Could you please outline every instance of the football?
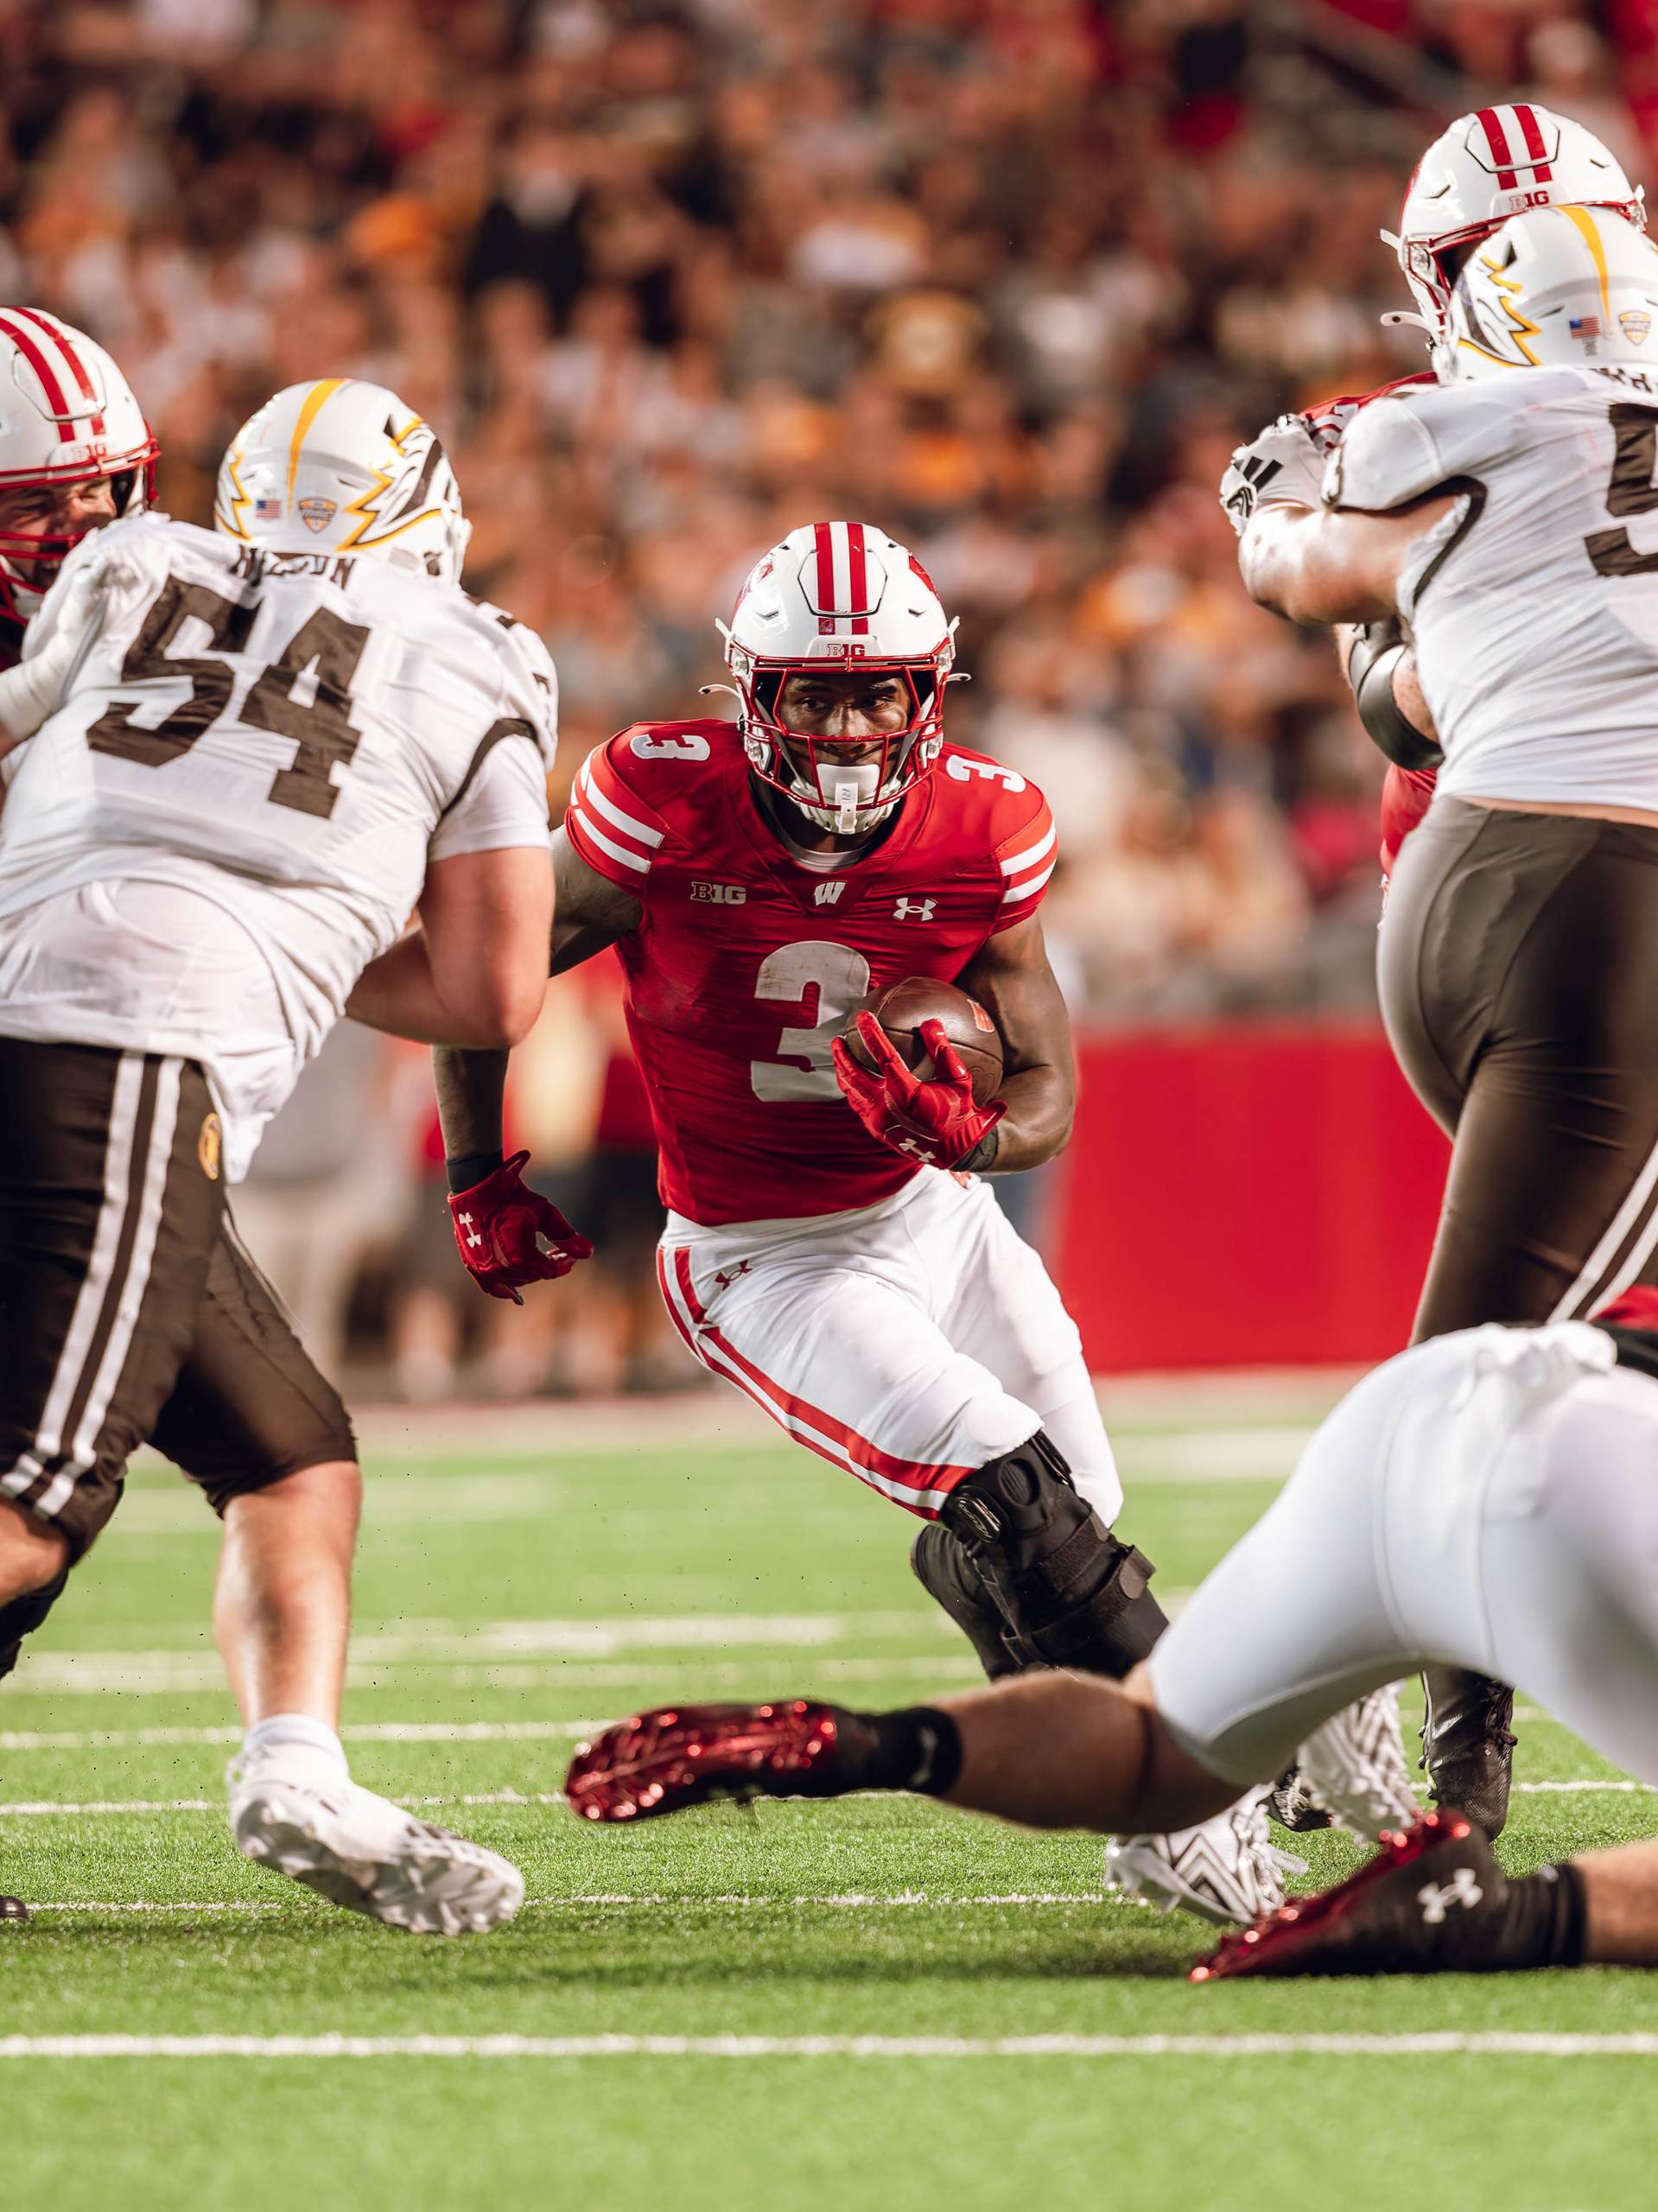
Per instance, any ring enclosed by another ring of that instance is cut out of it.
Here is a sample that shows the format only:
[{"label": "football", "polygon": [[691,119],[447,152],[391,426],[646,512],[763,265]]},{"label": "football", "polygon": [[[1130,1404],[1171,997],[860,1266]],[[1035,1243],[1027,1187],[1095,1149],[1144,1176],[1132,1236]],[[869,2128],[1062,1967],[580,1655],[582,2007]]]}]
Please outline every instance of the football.
[{"label": "football", "polygon": [[[920,1033],[923,1022],[937,1020],[972,1078],[975,1101],[981,1106],[997,1095],[1003,1077],[1003,1042],[990,1015],[975,999],[953,985],[931,978],[913,976],[886,987],[866,1000],[859,1010],[871,1013],[912,1071],[929,1080],[935,1070]],[[869,1057],[856,1033],[855,1018],[848,1029],[848,1049],[860,1065],[869,1066]]]}]

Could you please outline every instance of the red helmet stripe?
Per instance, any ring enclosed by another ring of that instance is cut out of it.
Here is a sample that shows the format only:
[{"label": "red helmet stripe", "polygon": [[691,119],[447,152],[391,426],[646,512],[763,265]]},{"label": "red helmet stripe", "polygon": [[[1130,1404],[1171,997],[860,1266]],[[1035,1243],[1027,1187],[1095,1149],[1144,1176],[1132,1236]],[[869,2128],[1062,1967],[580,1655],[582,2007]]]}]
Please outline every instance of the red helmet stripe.
[{"label": "red helmet stripe", "polygon": [[1506,135],[1496,110],[1489,108],[1477,111],[1477,120],[1483,128],[1491,157],[1498,166],[1497,186],[1500,190],[1514,190],[1518,180],[1511,165],[1512,157]]},{"label": "red helmet stripe", "polygon": [[869,627],[867,613],[868,605],[864,530],[862,524],[850,524],[848,527],[848,607],[854,611],[850,628],[854,634],[867,634]]},{"label": "red helmet stripe", "polygon": [[816,608],[820,617],[832,613],[835,606],[833,536],[831,524],[818,524],[814,526],[816,582]]},{"label": "red helmet stripe", "polygon": [[1552,182],[1552,167],[1542,158],[1547,149],[1541,130],[1530,105],[1521,104],[1515,106],[1513,111],[1518,122],[1528,151],[1531,157],[1534,182],[1540,183]]},{"label": "red helmet stripe", "polygon": [[66,396],[49,360],[31,334],[11,321],[9,315],[0,314],[0,334],[10,339],[39,376],[50,410],[56,418],[60,442],[74,442],[76,438],[75,428],[69,419]]},{"label": "red helmet stripe", "polygon": [[[84,365],[63,329],[37,311],[25,308],[18,308],[10,311],[39,327],[55,345],[67,364],[83,398],[96,404],[96,391]],[[92,434],[101,438],[106,435],[103,415],[101,410],[92,413],[90,424]]]}]

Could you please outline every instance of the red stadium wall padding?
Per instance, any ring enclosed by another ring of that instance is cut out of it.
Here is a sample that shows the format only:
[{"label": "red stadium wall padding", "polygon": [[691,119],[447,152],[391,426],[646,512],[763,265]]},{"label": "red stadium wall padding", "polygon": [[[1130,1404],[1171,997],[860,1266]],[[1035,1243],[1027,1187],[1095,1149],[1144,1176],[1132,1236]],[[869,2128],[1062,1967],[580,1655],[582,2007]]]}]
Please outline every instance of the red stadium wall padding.
[{"label": "red stadium wall padding", "polygon": [[1080,1044],[1081,1098],[1051,1238],[1059,1282],[1096,1371],[1376,1361],[1405,1344],[1430,1250],[1449,1156],[1447,1144],[1408,1089],[1378,1027],[1248,1027],[1089,1039]]}]

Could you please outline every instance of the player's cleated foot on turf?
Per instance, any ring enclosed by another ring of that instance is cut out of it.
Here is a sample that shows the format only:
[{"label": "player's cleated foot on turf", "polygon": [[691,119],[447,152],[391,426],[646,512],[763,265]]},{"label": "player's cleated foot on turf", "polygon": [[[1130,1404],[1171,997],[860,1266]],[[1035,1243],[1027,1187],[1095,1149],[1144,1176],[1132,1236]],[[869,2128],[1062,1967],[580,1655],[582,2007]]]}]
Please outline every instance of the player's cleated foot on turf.
[{"label": "player's cleated foot on turf", "polygon": [[516,1866],[492,1851],[422,1821],[352,1781],[338,1769],[291,1751],[232,1764],[230,1818],[238,1847],[249,1858],[308,1887],[334,1904],[411,1932],[446,1936],[485,1932],[514,1918],[524,1900],[524,1878]]},{"label": "player's cleated foot on turf", "polygon": [[1364,1841],[1375,1843],[1385,1833],[1403,1832],[1420,1815],[1401,1730],[1397,1686],[1388,1686],[1365,1696],[1324,1722],[1300,1748],[1300,1770],[1315,1804],[1324,1807],[1344,1829]]},{"label": "player's cleated foot on turf", "polygon": [[1436,1667],[1423,1670],[1426,1709],[1422,1730],[1423,1763],[1431,1778],[1431,1796],[1436,1804],[1464,1812],[1493,1839],[1500,1835],[1507,1820],[1515,1738],[1512,1730],[1513,1690],[1484,1676],[1459,1669]]},{"label": "player's cleated foot on turf", "polygon": [[585,1819],[613,1822],[654,1817],[715,1800],[835,1795],[843,1784],[838,1769],[842,1731],[858,1726],[855,1715],[804,1699],[757,1706],[707,1705],[660,1708],[613,1725],[578,1751],[566,1777],[565,1791],[573,1809]]},{"label": "player's cleated foot on turf", "polygon": [[1284,1872],[1305,1871],[1305,1862],[1272,1845],[1267,1822],[1267,1787],[1255,1789],[1227,1811],[1196,1827],[1169,1834],[1112,1839],[1106,1849],[1106,1888],[1166,1912],[1183,1907],[1218,1925],[1242,1927],[1275,1910],[1284,1901]]},{"label": "player's cleated foot on turf", "polygon": [[1363,1975],[1478,1970],[1501,1965],[1494,1940],[1504,1926],[1509,1886],[1483,1830],[1456,1811],[1435,1809],[1420,1817],[1406,1834],[1385,1835],[1375,1856],[1339,1885],[1293,1900],[1226,1942],[1191,1970],[1189,1980],[1203,1981],[1252,1975]]}]

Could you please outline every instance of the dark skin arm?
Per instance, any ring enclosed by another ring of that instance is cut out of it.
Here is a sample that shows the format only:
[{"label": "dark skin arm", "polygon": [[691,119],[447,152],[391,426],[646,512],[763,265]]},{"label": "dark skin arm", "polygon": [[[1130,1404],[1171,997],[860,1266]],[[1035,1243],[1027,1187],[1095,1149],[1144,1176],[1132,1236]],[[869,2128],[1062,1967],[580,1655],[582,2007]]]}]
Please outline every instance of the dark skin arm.
[{"label": "dark skin arm", "polygon": [[[554,836],[555,917],[549,950],[549,975],[558,975],[583,963],[638,927],[643,912],[638,899],[612,884],[580,857],[562,826]],[[505,1051],[469,1050],[439,1045],[433,1052],[434,1077],[446,1154],[451,1160],[501,1151],[504,1090],[509,1056]]]},{"label": "dark skin arm", "polygon": [[959,987],[985,1007],[1003,1039],[1006,1075],[1000,1094],[1008,1110],[993,1135],[996,1147],[993,1159],[978,1162],[981,1172],[1011,1173],[1040,1165],[1061,1151],[1070,1136],[1076,1103],[1076,1075],[1067,1008],[1050,965],[1039,917],[1034,916],[991,938],[956,979]]}]

